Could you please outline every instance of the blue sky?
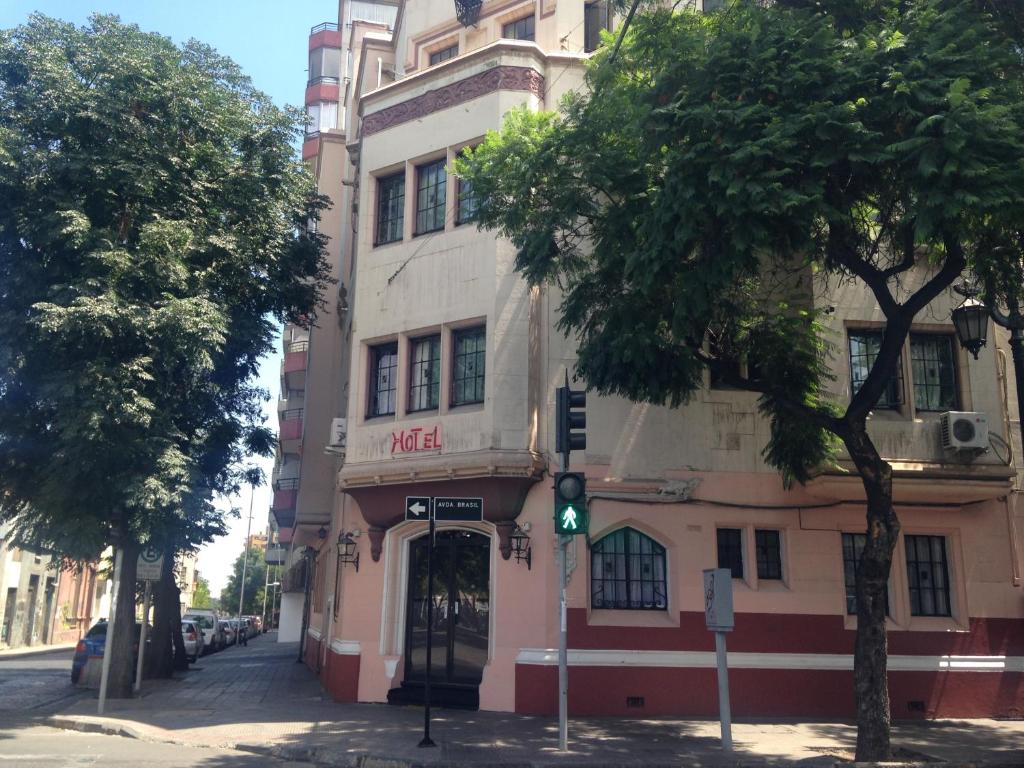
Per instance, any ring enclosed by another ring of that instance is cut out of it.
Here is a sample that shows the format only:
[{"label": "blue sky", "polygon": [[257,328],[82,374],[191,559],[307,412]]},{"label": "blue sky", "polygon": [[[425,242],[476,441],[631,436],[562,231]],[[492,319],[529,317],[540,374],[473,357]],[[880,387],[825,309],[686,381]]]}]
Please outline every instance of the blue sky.
[{"label": "blue sky", "polygon": [[[252,79],[256,87],[265,92],[279,105],[301,105],[306,80],[308,35],[311,27],[324,21],[337,21],[337,4],[331,0],[130,0],[0,0],[0,29],[23,24],[31,13],[38,12],[82,25],[92,13],[115,14],[147,31],[160,33],[179,43],[194,37],[233,59]],[[242,552],[249,505],[248,490],[241,497],[223,501],[224,508],[233,506],[243,510],[242,518],[230,520],[229,534],[207,545],[200,552],[198,569],[210,581],[212,593],[217,594],[225,584],[234,559]],[[276,430],[276,399],[279,387],[280,350],[274,357],[264,360],[259,381],[273,395],[265,410]],[[265,531],[271,491],[265,486],[257,490],[253,507],[253,532]],[[272,461],[262,461],[268,480]]]}]

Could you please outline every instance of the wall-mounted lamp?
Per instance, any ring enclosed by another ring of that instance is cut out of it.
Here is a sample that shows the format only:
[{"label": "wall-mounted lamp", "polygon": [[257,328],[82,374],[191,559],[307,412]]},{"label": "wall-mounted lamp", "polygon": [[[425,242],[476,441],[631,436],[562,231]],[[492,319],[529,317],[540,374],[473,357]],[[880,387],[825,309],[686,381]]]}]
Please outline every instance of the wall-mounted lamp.
[{"label": "wall-mounted lamp", "polygon": [[480,16],[483,0],[454,0],[457,20],[465,27],[476,26]]},{"label": "wall-mounted lamp", "polygon": [[339,535],[337,543],[338,561],[340,567],[349,564],[353,564],[357,573],[359,569],[359,559],[358,544],[354,538],[358,535],[358,531],[354,532],[344,532]]},{"label": "wall-mounted lamp", "polygon": [[322,540],[326,539],[328,533],[327,529],[322,525],[317,531],[317,535],[318,539]]},{"label": "wall-mounted lamp", "polygon": [[525,561],[529,570],[532,570],[532,550],[530,544],[530,538],[528,532],[530,523],[526,523],[526,528],[517,525],[514,530],[510,535],[511,549],[517,563]]}]

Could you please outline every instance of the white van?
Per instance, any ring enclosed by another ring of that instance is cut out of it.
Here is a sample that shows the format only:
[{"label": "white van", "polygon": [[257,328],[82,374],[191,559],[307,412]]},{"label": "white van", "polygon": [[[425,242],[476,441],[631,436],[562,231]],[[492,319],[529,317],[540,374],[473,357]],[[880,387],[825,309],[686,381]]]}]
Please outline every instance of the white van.
[{"label": "white van", "polygon": [[201,629],[203,637],[203,653],[219,650],[224,646],[224,639],[219,629],[219,616],[216,611],[209,609],[189,608],[182,617],[182,621],[195,621]]}]

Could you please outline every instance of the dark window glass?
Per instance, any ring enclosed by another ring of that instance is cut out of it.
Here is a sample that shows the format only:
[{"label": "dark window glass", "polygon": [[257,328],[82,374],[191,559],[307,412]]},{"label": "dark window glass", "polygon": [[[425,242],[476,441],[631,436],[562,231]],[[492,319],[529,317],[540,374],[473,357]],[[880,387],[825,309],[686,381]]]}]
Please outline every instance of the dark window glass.
[{"label": "dark window glass", "polygon": [[932,334],[911,334],[910,343],[915,409],[925,411],[945,411],[958,409],[953,337],[948,335]]},{"label": "dark window glass", "polygon": [[472,221],[479,206],[478,200],[473,190],[471,182],[458,179],[458,203],[456,219],[456,223],[460,225]]},{"label": "dark window glass", "polygon": [[594,52],[600,45],[600,30],[608,28],[608,3],[603,0],[587,3],[584,8],[584,52]]},{"label": "dark window glass", "polygon": [[404,218],[405,177],[403,172],[389,177],[378,179],[377,244],[384,244],[401,240],[403,236]]},{"label": "dark window glass", "polygon": [[[846,612],[850,615],[856,615],[856,579],[859,568],[860,558],[866,543],[866,534],[856,533],[842,533],[842,545],[846,604]],[[889,615],[888,593],[886,595],[886,614]]]},{"label": "dark window glass", "polygon": [[758,579],[771,580],[780,580],[782,576],[780,532],[776,530],[755,530],[755,537],[757,568]]},{"label": "dark window glass", "polygon": [[455,45],[430,53],[429,58],[429,63],[431,66],[451,59],[458,55],[458,45]]},{"label": "dark window glass", "polygon": [[534,41],[535,37],[535,20],[533,14],[504,25],[503,30],[502,37],[520,40]]},{"label": "dark window glass", "polygon": [[439,403],[440,367],[440,336],[433,336],[414,340],[411,344],[411,354],[409,412],[438,408]]},{"label": "dark window glass", "polygon": [[453,333],[453,363],[451,404],[455,406],[473,403],[480,403],[484,401],[485,368],[485,328],[475,328]]},{"label": "dark window glass", "polygon": [[369,411],[369,417],[391,415],[395,413],[398,352],[396,343],[389,343],[371,348],[370,394]]},{"label": "dark window glass", "polygon": [[744,575],[742,545],[742,529],[718,528],[717,536],[718,568],[730,568],[733,578],[742,579]]},{"label": "dark window glass", "polygon": [[[879,352],[883,337],[881,331],[849,331],[849,341],[851,372],[851,395],[856,394],[867,378]],[[897,408],[902,402],[903,385],[901,368],[897,361],[896,376],[891,379],[883,390],[876,407],[881,408]]]},{"label": "dark window glass", "polygon": [[446,181],[447,176],[444,159],[433,163],[418,167],[417,172],[417,205],[416,234],[420,234],[442,230],[445,224]]},{"label": "dark window glass", "polygon": [[667,610],[666,561],[664,547],[645,535],[629,527],[614,532],[594,543],[591,549],[591,582],[592,608],[597,609]]},{"label": "dark window glass", "polygon": [[951,609],[945,537],[941,536],[907,535],[905,539],[911,615],[916,616],[951,616]]}]

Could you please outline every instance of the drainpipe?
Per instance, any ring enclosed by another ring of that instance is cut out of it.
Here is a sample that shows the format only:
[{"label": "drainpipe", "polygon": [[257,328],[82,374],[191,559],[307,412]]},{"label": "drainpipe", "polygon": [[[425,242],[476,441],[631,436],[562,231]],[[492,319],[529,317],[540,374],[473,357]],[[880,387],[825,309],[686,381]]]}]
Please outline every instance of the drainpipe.
[{"label": "drainpipe", "polygon": [[300,643],[297,662],[301,664],[304,660],[304,654],[306,643],[306,637],[309,625],[309,618],[311,598],[312,578],[310,562],[310,548],[306,547],[303,554],[304,562],[304,604],[300,632]]}]

